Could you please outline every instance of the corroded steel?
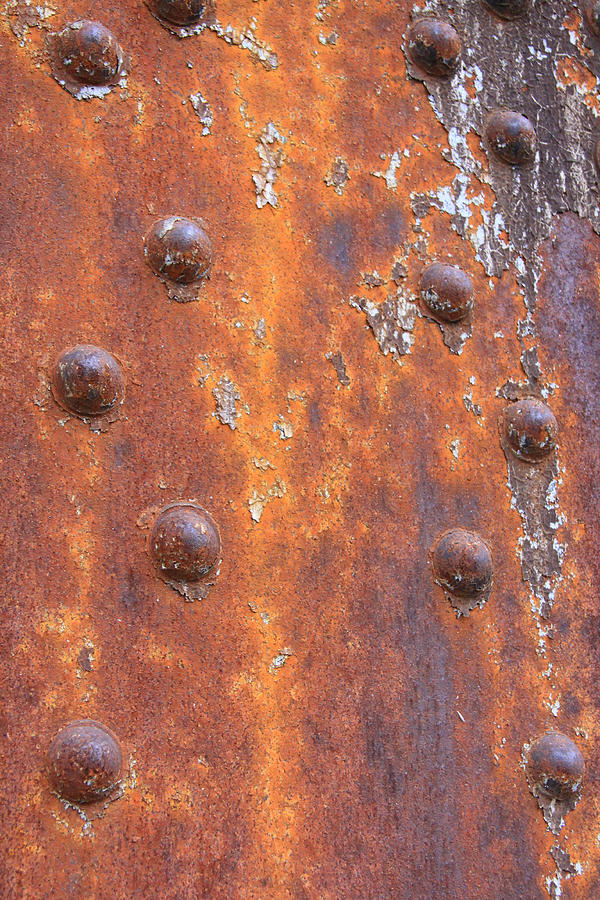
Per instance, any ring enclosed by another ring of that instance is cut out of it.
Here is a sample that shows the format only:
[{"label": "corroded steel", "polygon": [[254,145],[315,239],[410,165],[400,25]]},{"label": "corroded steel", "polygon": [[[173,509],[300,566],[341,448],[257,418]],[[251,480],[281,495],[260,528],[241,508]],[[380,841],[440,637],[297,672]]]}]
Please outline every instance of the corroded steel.
[{"label": "corroded steel", "polygon": [[[600,41],[589,27],[590,11],[557,2],[434,4],[414,11],[408,2],[298,4],[258,2],[49,5],[9,0],[2,17],[2,360],[1,458],[3,609],[0,716],[3,752],[0,894],[8,898],[254,898],[258,900],[595,898],[600,894],[599,717],[598,517],[600,220],[596,158]],[[184,501],[209,512],[215,524],[210,590],[199,600],[160,577],[151,541],[161,509]],[[485,549],[485,590],[462,616],[437,585],[430,552],[438,537],[459,528]],[[99,415],[78,369],[77,394],[93,407],[71,413],[56,401],[56,363],[67,348],[106,348],[120,375],[110,416]],[[90,718],[117,742],[106,774],[80,742],[68,762],[112,790],[105,798],[67,801],[49,749],[61,728]],[[148,266],[143,240],[158,221],[191,219],[210,243],[184,297],[160,265]],[[530,754],[536,740],[557,731],[575,745],[577,798],[562,821],[542,808]],[[405,59],[410,23],[425,15],[447,21],[458,33],[460,55],[441,79]],[[431,315],[421,296],[422,269],[435,262],[459,267],[473,282],[473,307],[453,324]],[[512,110],[532,125],[524,167],[490,153],[485,125],[496,109]],[[63,28],[90,18],[108,29],[109,73],[95,38],[81,50],[82,65],[53,55]],[[531,458],[524,458],[518,432],[509,430],[511,403],[540,400],[550,412],[543,422],[518,419]]]}]

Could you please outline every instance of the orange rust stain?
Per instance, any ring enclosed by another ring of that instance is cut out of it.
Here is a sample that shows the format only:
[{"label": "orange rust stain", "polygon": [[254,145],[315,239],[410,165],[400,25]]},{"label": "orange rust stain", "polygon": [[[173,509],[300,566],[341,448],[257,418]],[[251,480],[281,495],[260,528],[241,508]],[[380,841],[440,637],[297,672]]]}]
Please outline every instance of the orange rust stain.
[{"label": "orange rust stain", "polygon": [[[451,190],[456,172],[442,155],[449,142],[420,84],[407,79],[401,48],[411,4],[221,4],[217,15],[240,28],[256,16],[256,34],[279,54],[280,67],[268,72],[241,47],[230,46],[211,32],[177,41],[138,2],[109,0],[102,10],[68,6],[20,40],[2,23],[4,188],[0,317],[4,336],[1,364],[4,627],[0,669],[2,733],[8,736],[2,803],[7,896],[218,898],[293,900],[386,897],[465,895],[476,885],[514,884],[522,896],[536,896],[547,872],[540,853],[552,844],[519,769],[521,745],[547,723],[537,635],[515,551],[522,525],[510,498],[496,424],[503,405],[499,386],[522,377],[516,329],[524,304],[513,270],[490,280],[445,213],[432,206],[417,225],[410,196]],[[473,333],[460,356],[449,354],[437,326],[417,315],[411,352],[399,362],[382,354],[363,315],[348,303],[358,293],[380,304],[399,287],[418,304],[420,270],[434,258],[453,262],[468,271],[476,285]],[[117,733],[133,766],[123,798],[89,814],[93,829],[49,792],[43,773],[44,750],[60,725],[83,714],[101,719]],[[188,604],[154,575],[139,517],[173,500],[194,497],[216,517],[224,541],[221,573],[206,602]],[[77,102],[48,77],[42,32],[89,12],[100,16],[133,55],[127,86],[103,99]],[[123,416],[99,436],[55,406],[47,391],[48,369],[61,350],[78,342],[98,343],[119,357],[127,381]],[[213,242],[215,266],[196,303],[173,304],[142,258],[142,237],[152,220],[171,213],[205,218]],[[455,525],[474,528],[491,543],[497,575],[486,607],[460,622],[432,579],[427,560],[434,536]],[[252,175],[261,171],[257,146],[269,122],[286,138],[274,185],[278,206],[258,209]],[[561,659],[563,695],[578,693],[577,675],[586,675],[581,714],[564,700],[569,723],[599,733],[588,663]],[[594,570],[579,564],[560,596],[560,629],[575,628],[581,596],[593,616]],[[240,393],[234,430],[217,419],[213,390],[225,375]],[[470,186],[470,237],[493,205],[490,186]],[[323,181],[337,156],[347,161],[351,175],[340,196]],[[206,137],[188,99],[199,91],[209,99],[215,120]],[[572,825],[584,837],[600,830],[592,804],[580,804]],[[559,77],[592,93],[589,72],[566,60]],[[596,531],[582,507],[573,538],[586,546]],[[76,660],[86,639],[94,646],[93,670],[82,675]],[[341,385],[327,354],[341,352],[351,384]],[[576,477],[560,487],[561,504],[580,502]],[[470,133],[468,146],[487,169],[479,137]],[[378,271],[385,283],[369,288],[363,275]],[[592,838],[580,838],[582,856],[593,858]],[[253,496],[263,505],[259,522],[250,515]],[[406,266],[396,285],[391,273],[396,261]],[[599,776],[591,763],[590,797]]]},{"label": "orange rust stain", "polygon": [[600,115],[600,101],[598,97],[598,81],[595,75],[579,61],[573,58],[560,58],[556,63],[556,75],[558,86],[564,89],[569,86],[574,86],[577,91],[583,95],[585,105],[597,115]]}]

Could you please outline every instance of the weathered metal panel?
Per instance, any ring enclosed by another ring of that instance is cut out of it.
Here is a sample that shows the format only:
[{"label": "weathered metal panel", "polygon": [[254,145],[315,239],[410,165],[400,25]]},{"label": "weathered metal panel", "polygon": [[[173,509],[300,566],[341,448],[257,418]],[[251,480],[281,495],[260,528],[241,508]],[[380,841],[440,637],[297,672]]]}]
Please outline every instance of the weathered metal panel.
[{"label": "weathered metal panel", "polygon": [[[535,0],[517,20],[502,20],[478,0],[415,10],[407,2],[221,3],[208,11],[207,27],[183,37],[165,27],[142,2],[44,6],[9,0],[2,17],[1,265],[1,459],[3,607],[0,716],[3,751],[1,895],[10,898],[378,898],[593,898],[599,895],[597,523],[600,224],[594,158],[599,42],[576,6]],[[220,533],[222,562],[191,604],[157,573],[150,537],[159,509],[185,499],[208,510]],[[67,802],[54,736],[67,723],[89,717],[106,725],[120,742],[124,769],[119,790],[93,803]],[[559,730],[578,745],[586,764],[578,802],[552,834],[530,789],[523,765],[532,739]],[[80,343],[112,353],[123,373],[124,397],[108,416],[84,421],[57,404],[55,359]],[[158,220],[177,215],[201,222],[213,245],[210,277],[184,291],[156,276],[144,255],[144,237]],[[49,54],[47,36],[88,17],[111,30],[123,52],[108,91],[63,78],[71,58]],[[439,583],[449,563],[430,554],[438,536],[457,527],[476,533],[493,561],[467,616],[458,616]],[[444,49],[448,78],[431,77],[405,57],[409,24],[423,14],[449,20],[460,38],[461,61]],[[472,278],[474,303],[457,327],[421,294],[422,269],[434,261],[457,265]],[[558,422],[557,445],[538,440],[534,462],[513,451],[504,410],[528,395],[545,401]],[[504,152],[487,118],[498,107],[526,116],[536,133]]]}]

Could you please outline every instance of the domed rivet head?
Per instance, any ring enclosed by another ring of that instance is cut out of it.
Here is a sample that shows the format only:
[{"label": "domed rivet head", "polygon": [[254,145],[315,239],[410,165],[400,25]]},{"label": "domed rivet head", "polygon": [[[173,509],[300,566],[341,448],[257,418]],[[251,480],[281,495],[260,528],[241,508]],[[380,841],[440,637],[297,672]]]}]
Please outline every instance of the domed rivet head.
[{"label": "domed rivet head", "polygon": [[450,77],[456,70],[460,61],[462,47],[461,40],[457,32],[450,23],[444,20],[435,18],[420,18],[412,23],[408,30],[406,40],[406,48],[408,56],[412,63],[427,74],[438,77]]},{"label": "domed rivet head", "polygon": [[600,0],[583,0],[582,9],[585,20],[588,26],[596,36],[600,36]]},{"label": "domed rivet head", "polygon": [[163,580],[189,600],[204,598],[208,593],[208,587],[218,577],[221,558],[221,542],[218,527],[208,512],[193,501],[178,501],[163,508],[155,521],[149,540],[150,554],[157,572]]},{"label": "domed rivet head", "polygon": [[558,426],[555,416],[547,405],[538,399],[530,397],[515,402],[506,407],[503,414],[505,436],[509,447],[518,458],[528,462],[536,462],[546,457],[555,449],[558,435]]},{"label": "domed rivet head", "polygon": [[563,816],[574,808],[580,797],[582,781],[585,768],[584,759],[577,745],[563,734],[556,732],[549,732],[525,746],[523,753],[527,778],[531,792],[537,800],[543,811],[545,820],[555,834],[561,829]]},{"label": "domed rivet head", "polygon": [[102,24],[94,21],[82,20],[69,24],[59,32],[49,36],[49,47],[53,74],[56,80],[71,93],[79,98],[87,98],[97,95],[102,96],[113,86],[118,83],[125,72],[127,60],[124,53],[112,32]]},{"label": "domed rivet head", "polygon": [[60,797],[75,803],[86,803],[107,797],[117,786],[121,777],[122,765],[122,754],[118,739],[108,727],[92,719],[84,719],[69,723],[59,731],[53,740],[47,753],[47,771],[52,787]]},{"label": "domed rivet head", "polygon": [[421,290],[424,302],[428,309],[435,317],[447,322],[453,323],[464,319],[473,308],[473,284],[469,275],[459,268],[451,265],[436,262],[426,267],[421,273]]},{"label": "domed rivet head", "polygon": [[478,535],[461,528],[455,528],[442,533],[433,544],[430,555],[435,581],[441,586],[459,615],[466,615],[478,606],[482,606],[489,596],[493,579],[493,567],[491,551],[486,543]]},{"label": "domed rivet head", "polygon": [[85,420],[103,417],[105,421],[112,421],[117,417],[118,407],[122,404],[124,395],[124,381],[120,366],[113,356],[105,350],[92,345],[81,344],[63,352],[56,361],[52,375],[52,389],[53,395],[58,404],[70,412]]},{"label": "domed rivet head", "polygon": [[199,22],[205,12],[207,5],[203,0],[148,0],[148,5],[155,16],[169,23],[182,27],[188,27]]},{"label": "domed rivet head", "polygon": [[216,18],[216,7],[215,0],[144,0],[151,13],[163,27],[179,38],[185,38],[199,33],[209,26],[219,27]]},{"label": "domed rivet head", "polygon": [[535,157],[537,142],[535,130],[530,120],[515,111],[503,109],[499,109],[491,113],[487,120],[485,132],[487,141],[494,154],[502,161],[514,166],[522,166],[531,163]]},{"label": "domed rivet head", "polygon": [[523,15],[528,9],[530,5],[530,0],[484,0],[485,5],[500,17],[504,19],[514,19]]},{"label": "domed rivet head", "polygon": [[203,279],[209,275],[212,257],[211,242],[201,223],[187,218],[170,216],[155,222],[148,231],[144,240],[144,255],[149,267],[166,283],[170,297],[182,302],[197,298],[199,285]]}]

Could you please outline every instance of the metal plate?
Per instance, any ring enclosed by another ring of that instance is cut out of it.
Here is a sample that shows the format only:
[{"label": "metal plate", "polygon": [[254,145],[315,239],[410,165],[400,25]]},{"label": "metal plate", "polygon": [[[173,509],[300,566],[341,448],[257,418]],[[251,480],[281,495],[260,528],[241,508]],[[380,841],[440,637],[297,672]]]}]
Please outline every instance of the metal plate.
[{"label": "metal plate", "polygon": [[[503,22],[480,2],[427,9],[452,20],[462,39],[462,62],[451,80],[429,79],[406,63],[403,40],[412,15],[408,2],[219,3],[212,27],[182,40],[163,27],[142,2],[42,6],[12,0],[4,10],[0,48],[2,64],[1,458],[3,610],[0,664],[2,746],[2,896],[13,898],[378,898],[595,898],[600,892],[598,778],[598,448],[600,439],[597,179],[593,166],[599,44],[575,7],[540,1],[519,21]],[[191,604],[156,577],[148,552],[148,526],[157,508],[179,499],[196,499],[215,516],[224,544],[220,574],[206,599]],[[123,794],[115,802],[73,806],[52,794],[45,771],[45,752],[59,727],[83,716],[104,721],[119,737],[126,761]],[[46,33],[85,17],[101,19],[132,58],[125,82],[102,98],[76,99],[51,78]],[[55,405],[48,387],[53,360],[74,343],[96,343],[118,357],[127,391],[120,417],[99,434]],[[196,302],[175,303],[143,260],[142,238],[153,220],[170,214],[202,218],[213,241],[213,269]],[[526,497],[511,492],[497,421],[510,399],[531,394],[545,398],[560,424],[556,469]],[[578,743],[587,765],[581,799],[557,837],[549,832],[524,775],[522,746],[553,727]],[[484,607],[460,619],[432,577],[429,551],[438,534],[458,525],[478,533],[493,551],[494,586]],[[419,287],[421,268],[436,259],[463,267],[475,283],[472,334],[452,353],[436,323],[425,317]],[[484,118],[495,107],[512,107],[535,123],[539,148],[533,165],[519,170],[488,156]]]}]

